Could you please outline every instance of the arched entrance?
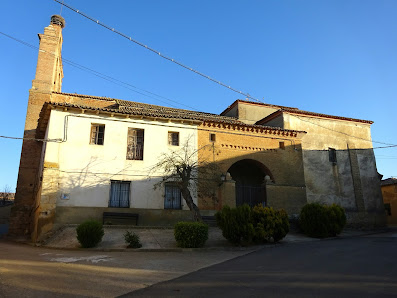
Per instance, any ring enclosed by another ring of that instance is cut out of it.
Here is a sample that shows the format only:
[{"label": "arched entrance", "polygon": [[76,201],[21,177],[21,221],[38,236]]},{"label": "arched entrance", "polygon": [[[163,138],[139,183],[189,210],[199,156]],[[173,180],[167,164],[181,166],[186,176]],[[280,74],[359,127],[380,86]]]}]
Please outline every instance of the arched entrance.
[{"label": "arched entrance", "polygon": [[270,172],[264,165],[257,161],[249,159],[245,159],[237,162],[232,165],[228,170],[232,178],[235,182],[236,206],[247,204],[252,207],[259,204],[266,205],[266,188],[265,175],[269,176],[273,181],[273,178]]}]

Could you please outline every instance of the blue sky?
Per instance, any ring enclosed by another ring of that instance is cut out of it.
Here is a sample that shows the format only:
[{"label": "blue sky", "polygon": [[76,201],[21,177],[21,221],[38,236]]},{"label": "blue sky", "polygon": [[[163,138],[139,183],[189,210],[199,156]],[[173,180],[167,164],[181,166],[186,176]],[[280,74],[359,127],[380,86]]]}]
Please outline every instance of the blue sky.
[{"label": "blue sky", "polygon": [[[397,78],[397,1],[391,0],[368,1],[364,0],[302,1],[211,1],[207,0],[193,1],[87,1],[65,0],[67,4],[183,63],[267,103],[297,107],[304,110],[375,121],[372,127],[372,140],[383,143],[396,144]],[[62,15],[66,20],[64,31],[63,58],[149,91],[205,112],[220,113],[235,100],[242,96],[179,67],[63,7]],[[38,52],[0,34],[0,135],[22,137],[29,89],[34,78]],[[49,23],[51,14],[60,14],[60,5],[52,0],[3,0],[0,5],[0,31],[38,47],[38,35]],[[89,73],[65,64],[62,92],[96,95],[170,106],[185,107],[158,97],[148,97],[99,78]],[[0,189],[7,185],[15,189],[22,141],[0,138],[1,153]],[[397,176],[397,148],[375,149],[378,171],[386,177]],[[374,147],[384,146],[374,142]]]}]

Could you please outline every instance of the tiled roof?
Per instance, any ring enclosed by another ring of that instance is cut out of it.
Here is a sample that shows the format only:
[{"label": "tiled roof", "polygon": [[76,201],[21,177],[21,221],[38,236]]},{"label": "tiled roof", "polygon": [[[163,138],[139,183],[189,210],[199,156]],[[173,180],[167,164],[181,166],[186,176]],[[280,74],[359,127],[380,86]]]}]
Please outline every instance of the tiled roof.
[{"label": "tiled roof", "polygon": [[279,105],[269,104],[265,103],[255,102],[244,100],[239,99],[234,102],[219,115],[223,115],[225,114],[235,106],[239,103],[241,103],[253,105],[269,107],[278,109],[282,108],[286,108],[296,110],[299,108],[281,106]]},{"label": "tiled roof", "polygon": [[102,101],[114,102],[117,99],[106,97],[94,96],[90,95],[86,95],[74,93],[70,93],[58,92],[53,91],[52,94],[56,94],[73,97],[77,97],[87,99],[101,100]]},{"label": "tiled roof", "polygon": [[397,184],[397,178],[389,178],[381,181],[381,186],[383,186]]},{"label": "tiled roof", "polygon": [[117,99],[116,102],[118,106],[119,110],[129,113],[147,114],[149,116],[181,119],[185,119],[217,121],[229,123],[234,124],[242,124],[242,122],[233,117],[222,116],[215,114],[194,111],[160,106],[149,104],[135,102]]},{"label": "tiled roof", "polygon": [[[126,114],[147,116],[148,117],[154,117],[176,119],[199,120],[201,121],[208,120],[239,124],[243,123],[233,117],[223,116],[215,114],[167,107],[130,101],[105,97],[98,97],[87,95],[53,92],[56,94],[71,97],[77,97],[83,100],[88,99],[87,103],[80,102],[79,104],[73,103],[74,104],[69,103],[70,108],[72,106],[81,108],[101,110],[111,112]],[[94,104],[97,99],[98,105]]]},{"label": "tiled roof", "polygon": [[[214,114],[181,109],[167,107],[130,101],[110,98],[67,93],[57,93],[57,95],[64,95],[68,97],[77,97],[81,99],[78,103],[62,102],[50,102],[45,105],[48,105],[66,107],[105,112],[156,118],[172,119],[179,120],[191,120],[196,121],[221,123],[229,125],[235,125],[254,128],[267,128],[271,130],[294,132],[302,132],[300,131],[290,130],[274,127],[267,127],[255,125],[249,125],[242,122],[233,117],[225,116]],[[98,100],[98,105],[97,107],[94,100]],[[88,99],[87,104],[84,103],[84,99]],[[103,103],[109,103],[105,105],[105,107]]]},{"label": "tiled roof", "polygon": [[373,122],[374,121],[364,120],[358,119],[345,117],[330,115],[312,112],[295,109],[285,108],[283,108],[278,110],[264,118],[255,123],[259,125],[264,124],[278,116],[282,114],[283,112],[291,114],[298,114],[306,116],[311,116],[325,118],[341,120],[357,122],[372,124]]},{"label": "tiled roof", "polygon": [[106,107],[96,107],[91,104],[90,105],[59,102],[48,102],[49,105],[76,108],[87,110],[93,110],[114,113],[143,116],[156,118],[179,119],[222,122],[232,124],[244,124],[235,118],[200,112],[190,111],[151,105],[134,102],[129,102],[128,106],[124,105],[126,101],[117,100],[117,103]]}]

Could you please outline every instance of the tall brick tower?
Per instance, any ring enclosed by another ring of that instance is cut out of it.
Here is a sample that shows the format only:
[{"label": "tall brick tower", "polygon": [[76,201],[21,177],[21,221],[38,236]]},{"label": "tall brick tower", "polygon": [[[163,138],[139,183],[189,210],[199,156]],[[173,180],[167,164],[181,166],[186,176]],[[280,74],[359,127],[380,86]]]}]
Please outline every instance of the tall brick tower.
[{"label": "tall brick tower", "polygon": [[15,200],[11,213],[9,232],[9,236],[30,236],[34,242],[36,237],[37,212],[40,200],[42,167],[42,159],[43,141],[34,140],[36,136],[36,129],[40,112],[44,103],[50,101],[52,91],[61,92],[63,73],[61,54],[62,44],[62,29],[65,25],[65,21],[60,15],[52,15],[50,25],[44,29],[44,34],[39,34],[40,44],[35,78],[32,83],[32,87],[29,92],[29,97],[25,125],[24,134]]}]

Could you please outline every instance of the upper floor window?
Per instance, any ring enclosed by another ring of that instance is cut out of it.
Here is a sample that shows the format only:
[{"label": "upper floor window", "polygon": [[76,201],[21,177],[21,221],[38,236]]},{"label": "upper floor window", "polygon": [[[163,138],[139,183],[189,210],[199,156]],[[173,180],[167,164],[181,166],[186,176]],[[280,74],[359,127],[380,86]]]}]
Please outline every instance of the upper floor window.
[{"label": "upper floor window", "polygon": [[103,145],[104,143],[104,139],[105,125],[103,124],[91,124],[91,133],[90,144]]},{"label": "upper floor window", "polygon": [[215,142],[216,140],[216,134],[212,133],[210,133],[210,140],[211,142]]},{"label": "upper floor window", "polygon": [[127,149],[127,154],[126,159],[129,160],[143,160],[144,140],[144,130],[142,129],[128,128]]},{"label": "upper floor window", "polygon": [[179,146],[179,132],[168,132],[168,144],[174,146]]}]

